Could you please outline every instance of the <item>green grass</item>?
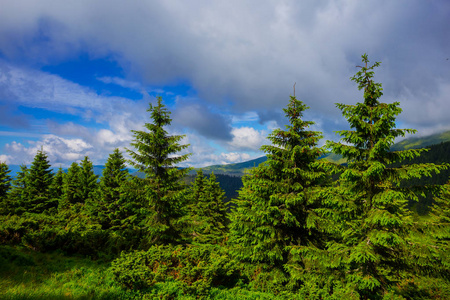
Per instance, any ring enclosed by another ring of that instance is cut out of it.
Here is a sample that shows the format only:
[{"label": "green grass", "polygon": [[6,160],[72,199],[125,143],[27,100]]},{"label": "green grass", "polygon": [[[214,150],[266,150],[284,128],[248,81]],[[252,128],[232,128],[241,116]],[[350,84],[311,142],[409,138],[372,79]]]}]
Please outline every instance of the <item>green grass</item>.
[{"label": "green grass", "polygon": [[133,295],[123,290],[113,282],[113,278],[107,271],[110,263],[100,262],[96,262],[89,259],[77,257],[68,257],[58,253],[44,254],[22,249],[0,246],[0,299],[121,299],[131,299]]},{"label": "green grass", "polygon": [[[198,297],[186,294],[174,280],[162,283],[156,283],[151,289],[138,292],[123,289],[113,280],[113,276],[108,270],[110,262],[94,261],[88,258],[66,256],[59,252],[49,253],[41,253],[21,248],[16,248],[0,245],[0,299],[23,300],[92,299],[198,299]],[[282,297],[276,297],[272,294],[248,291],[245,287],[232,289],[220,288],[212,288],[209,294],[199,299],[286,299]]]}]

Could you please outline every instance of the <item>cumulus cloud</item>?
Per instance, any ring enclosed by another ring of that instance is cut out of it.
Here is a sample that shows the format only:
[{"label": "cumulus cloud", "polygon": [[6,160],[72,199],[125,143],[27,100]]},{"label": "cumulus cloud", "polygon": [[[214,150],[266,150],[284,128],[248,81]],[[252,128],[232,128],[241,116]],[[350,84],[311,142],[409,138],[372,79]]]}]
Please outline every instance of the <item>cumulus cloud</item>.
[{"label": "cumulus cloud", "polygon": [[29,146],[14,141],[11,143],[6,144],[4,148],[6,153],[9,153],[9,160],[13,160],[12,164],[30,164],[33,160],[38,150],[44,150],[47,154],[51,164],[65,164],[69,161],[77,161],[82,159],[86,155],[90,154],[89,150],[93,147],[81,139],[66,139],[53,135],[45,135],[40,141],[28,141]]},{"label": "cumulus cloud", "polygon": [[[205,137],[229,142],[231,149],[256,149],[262,142],[261,131],[239,128],[229,129],[230,122],[208,108],[215,105],[230,105],[232,115],[258,114],[260,124],[283,125],[281,108],[285,107],[296,82],[296,96],[307,104],[322,120],[321,126],[327,135],[346,126],[339,110],[334,107],[334,102],[351,103],[362,100],[362,95],[349,79],[357,70],[361,54],[368,52],[370,60],[383,62],[376,74],[376,79],[383,83],[385,102],[400,100],[405,111],[398,119],[414,128],[432,131],[450,128],[450,119],[445,116],[450,104],[448,85],[450,74],[448,29],[450,25],[450,2],[445,0],[429,1],[413,0],[381,1],[296,1],[292,0],[246,1],[139,1],[127,2],[116,0],[57,2],[49,0],[4,2],[0,11],[0,54],[9,60],[38,67],[76,56],[82,52],[94,57],[114,57],[133,81],[115,77],[99,77],[100,81],[138,90],[141,86],[162,86],[179,82],[188,82],[208,106],[185,105],[185,109],[174,112],[180,125],[189,127]],[[125,141],[129,136],[129,129],[143,123],[146,101],[139,102],[101,97],[90,90],[53,75],[0,63],[0,97],[23,105],[77,115],[109,125],[101,134],[105,144]],[[9,121],[27,126],[25,119],[19,116]],[[131,110],[131,117],[118,112]]]},{"label": "cumulus cloud", "polygon": [[231,132],[233,139],[227,144],[233,149],[237,149],[242,150],[244,149],[249,150],[258,151],[261,146],[265,143],[267,143],[266,136],[266,131],[259,131],[251,127],[241,127],[239,128],[233,128]]}]

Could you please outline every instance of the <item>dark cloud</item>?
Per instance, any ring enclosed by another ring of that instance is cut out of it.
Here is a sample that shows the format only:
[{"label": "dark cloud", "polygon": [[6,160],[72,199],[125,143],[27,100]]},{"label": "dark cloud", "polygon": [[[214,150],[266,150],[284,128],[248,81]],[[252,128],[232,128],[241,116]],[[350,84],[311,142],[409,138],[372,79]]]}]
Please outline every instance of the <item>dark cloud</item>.
[{"label": "dark cloud", "polygon": [[[404,113],[400,118],[418,128],[428,120],[436,120],[436,128],[450,127],[450,120],[441,113],[450,109],[449,95],[445,94],[450,80],[450,64],[446,59],[450,54],[450,40],[447,35],[450,25],[450,2],[446,0],[426,1],[419,0],[379,1],[274,1],[175,1],[127,2],[110,0],[106,1],[79,1],[68,3],[42,0],[38,3],[31,1],[27,4],[13,1],[3,4],[0,13],[0,52],[7,57],[25,56],[29,59],[43,60],[58,59],[77,54],[81,49],[96,57],[112,53],[134,78],[140,78],[145,84],[161,86],[183,80],[192,83],[200,98],[212,104],[232,104],[233,112],[258,111],[262,121],[272,118],[279,120],[268,112],[285,107],[295,81],[297,96],[328,122],[339,122],[342,113],[333,104],[337,102],[353,103],[363,98],[349,78],[357,71],[355,66],[360,63],[360,55],[367,52],[371,60],[384,62],[377,73],[377,80],[381,81],[385,90],[384,101],[401,100]],[[214,117],[203,108],[204,117],[192,118],[188,113],[178,112],[180,123],[193,128],[206,137],[229,140],[230,134],[226,120]],[[185,108],[197,113],[202,109],[192,106]],[[217,129],[210,127],[203,124],[215,124]]]},{"label": "dark cloud", "polygon": [[228,141],[232,140],[230,121],[220,114],[211,112],[204,105],[196,104],[182,104],[177,107],[173,114],[173,121],[174,125],[180,125],[194,130],[204,137],[216,140]]}]

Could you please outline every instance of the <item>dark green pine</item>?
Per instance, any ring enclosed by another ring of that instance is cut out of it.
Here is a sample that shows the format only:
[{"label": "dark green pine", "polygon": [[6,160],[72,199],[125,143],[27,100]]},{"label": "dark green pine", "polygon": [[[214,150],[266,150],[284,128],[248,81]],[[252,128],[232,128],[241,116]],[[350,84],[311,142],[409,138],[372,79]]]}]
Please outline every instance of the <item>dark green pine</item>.
[{"label": "dark green pine", "polygon": [[36,155],[30,167],[28,174],[28,181],[29,183],[26,202],[27,202],[26,209],[28,212],[41,213],[53,207],[57,207],[58,203],[52,198],[50,189],[53,179],[53,175],[50,163],[46,154],[43,150],[39,150]]},{"label": "dark green pine", "polygon": [[104,229],[120,226],[123,214],[124,205],[120,202],[124,195],[124,191],[123,187],[125,184],[129,184],[129,173],[125,164],[126,162],[122,154],[119,149],[115,149],[113,153],[109,155],[107,162],[100,178],[99,188],[100,194],[98,198],[95,202],[95,213],[97,216]]},{"label": "dark green pine", "polygon": [[80,177],[81,169],[78,163],[73,162],[68,169],[64,177],[62,202],[60,203],[62,207],[66,207],[68,205],[72,205],[78,203],[84,203],[84,198],[82,197],[81,186],[81,181]]},{"label": "dark green pine", "polygon": [[20,215],[26,211],[26,202],[28,198],[29,176],[29,168],[25,165],[20,165],[20,171],[18,171],[15,178],[12,182],[12,186],[10,192],[8,196],[8,205],[7,205],[9,213],[16,214]]},{"label": "dark green pine", "polygon": [[62,197],[64,192],[63,188],[64,184],[64,176],[65,174],[61,166],[60,167],[54,176],[53,179],[52,183],[50,187],[51,193],[52,198],[58,201],[60,201]]},{"label": "dark green pine", "polygon": [[158,96],[157,103],[154,107],[151,103],[148,110],[151,115],[152,123],[144,123],[145,130],[140,131],[132,130],[134,137],[131,145],[135,150],[127,149],[132,158],[129,162],[140,171],[145,173],[148,184],[147,195],[150,210],[155,213],[147,219],[148,227],[148,236],[151,243],[175,243],[181,240],[183,225],[179,222],[183,216],[187,214],[186,203],[186,189],[182,180],[189,171],[189,169],[176,168],[177,164],[186,160],[190,154],[179,154],[179,152],[186,149],[189,145],[180,145],[179,142],[183,139],[184,135],[169,135],[165,128],[171,124],[170,113],[162,102],[162,98]]},{"label": "dark green pine", "polygon": [[[341,142],[327,142],[334,153],[342,155],[349,164],[342,172],[336,186],[336,193],[330,193],[327,203],[331,209],[330,218],[335,220],[335,227],[339,229],[341,238],[339,242],[331,243],[329,249],[330,257],[329,266],[340,272],[340,276],[364,298],[376,298],[388,294],[406,276],[413,276],[412,271],[418,267],[414,251],[421,251],[420,232],[416,231],[412,212],[407,209],[408,200],[417,200],[417,195],[428,190],[436,190],[436,187],[416,187],[406,188],[401,184],[411,179],[434,174],[448,167],[443,165],[425,164],[404,165],[399,167],[391,167],[390,164],[397,163],[419,156],[423,150],[389,151],[395,139],[416,131],[409,129],[395,129],[396,116],[402,112],[398,102],[389,104],[380,102],[379,98],[383,95],[381,84],[373,82],[374,70],[380,63],[369,66],[367,55],[362,55],[363,65],[352,79],[364,93],[364,102],[353,105],[337,104],[352,129],[337,132],[341,135]],[[415,241],[410,240],[414,236]]]},{"label": "dark green pine", "polygon": [[[323,247],[324,240],[322,234],[323,229],[314,211],[321,206],[320,199],[315,191],[318,187],[327,183],[328,175],[316,161],[323,153],[321,149],[317,147],[317,143],[321,136],[319,132],[307,130],[314,122],[302,120],[303,113],[308,107],[302,102],[291,96],[289,105],[284,110],[289,123],[284,130],[280,129],[275,130],[268,136],[273,144],[261,147],[267,154],[268,159],[266,163],[252,169],[251,173],[243,178],[243,187],[239,192],[239,196],[235,201],[236,206],[231,215],[230,234],[230,240],[233,255],[241,260],[253,263],[262,263],[279,270],[288,281],[289,272],[294,276],[295,269],[303,271],[303,263],[298,253],[308,248]],[[282,281],[286,279],[280,277],[274,280]]]},{"label": "dark green pine", "polygon": [[[199,195],[198,200],[194,205],[195,214],[194,219],[197,223],[196,230],[197,235],[194,238],[195,241],[207,244],[218,244],[224,241],[227,230],[228,221],[227,216],[227,208],[224,203],[225,197],[225,193],[221,188],[213,172],[208,179],[203,178],[202,183],[203,187]],[[200,178],[199,173],[196,177]]]},{"label": "dark green pine", "polygon": [[98,176],[94,174],[93,165],[89,159],[86,155],[80,163],[80,171],[78,174],[80,187],[80,196],[83,202],[85,203],[89,201],[95,201],[94,199],[97,191],[98,185]]},{"label": "dark green pine", "polygon": [[7,164],[3,162],[0,162],[0,214],[7,214],[8,199],[7,198],[9,189],[10,191],[11,183],[11,176],[8,174],[11,172]]}]

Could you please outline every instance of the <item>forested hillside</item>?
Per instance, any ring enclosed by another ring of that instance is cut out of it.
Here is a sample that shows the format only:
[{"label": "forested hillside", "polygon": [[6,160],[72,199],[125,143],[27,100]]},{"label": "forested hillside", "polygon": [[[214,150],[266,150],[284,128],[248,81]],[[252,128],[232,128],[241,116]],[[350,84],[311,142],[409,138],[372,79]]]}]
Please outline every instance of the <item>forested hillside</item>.
[{"label": "forested hillside", "polygon": [[[237,170],[250,168],[242,179],[242,186],[236,194],[226,194],[224,188],[237,191],[240,178],[217,174],[208,168],[197,170],[194,178],[186,176],[192,170],[176,167],[191,154],[182,154],[188,145],[182,144],[183,135],[169,135],[167,128],[171,123],[171,114],[160,97],[148,109],[150,121],[140,130],[132,130],[133,140],[127,150],[132,159],[127,162],[118,148],[110,154],[100,176],[94,172],[94,166],[87,155],[81,162],[73,162],[66,171],[60,168],[54,173],[45,151],[38,151],[31,166],[22,166],[13,180],[7,163],[0,163],[0,290],[6,299],[212,299],[450,299],[450,194],[448,157],[450,142],[430,146],[430,151],[412,148],[392,151],[395,139],[416,132],[412,129],[396,129],[396,118],[401,112],[398,102],[381,103],[382,85],[374,81],[374,71],[381,63],[370,65],[367,55],[362,55],[362,64],[353,79],[364,98],[354,105],[336,104],[351,129],[338,132],[341,138],[339,142],[328,141],[325,147],[317,147],[323,133],[310,130],[314,122],[302,119],[307,105],[293,96],[284,110],[288,125],[269,134],[270,144],[261,148],[266,154],[265,163],[247,166],[237,165],[227,167]],[[423,196],[428,196],[430,207],[421,215],[414,208]],[[321,159],[329,151],[345,159],[345,165]],[[143,176],[132,176],[126,167],[128,162]]]}]

